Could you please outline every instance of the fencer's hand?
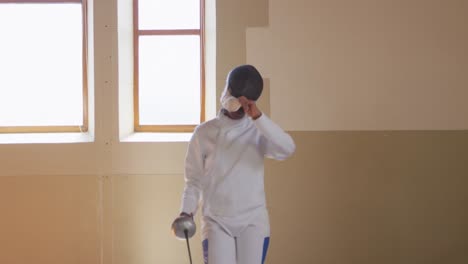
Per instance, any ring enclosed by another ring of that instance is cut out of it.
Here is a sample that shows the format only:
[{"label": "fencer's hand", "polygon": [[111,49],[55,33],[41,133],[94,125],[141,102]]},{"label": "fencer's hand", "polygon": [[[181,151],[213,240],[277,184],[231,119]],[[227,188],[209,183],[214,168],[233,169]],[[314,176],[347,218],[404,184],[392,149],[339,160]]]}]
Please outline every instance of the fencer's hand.
[{"label": "fencer's hand", "polygon": [[189,214],[185,212],[181,212],[178,218],[185,217],[191,217],[193,220],[193,214],[191,213]]},{"label": "fencer's hand", "polygon": [[178,217],[175,218],[173,222],[174,223],[181,220],[182,219],[187,218],[191,218],[193,221],[193,214],[189,214],[185,212],[181,212]]},{"label": "fencer's hand", "polygon": [[183,212],[174,220],[171,226],[171,229],[173,233],[177,238],[182,239],[186,239],[191,237],[195,234],[196,230],[196,226],[193,218],[193,214],[191,213],[185,213]]},{"label": "fencer's hand", "polygon": [[173,223],[180,220],[180,219],[187,218],[191,218],[193,221],[193,214],[189,214],[184,212],[182,212],[174,219]]},{"label": "fencer's hand", "polygon": [[263,114],[257,106],[255,101],[247,99],[245,96],[242,96],[238,98],[238,99],[242,106],[244,110],[244,112],[254,120],[258,118]]}]

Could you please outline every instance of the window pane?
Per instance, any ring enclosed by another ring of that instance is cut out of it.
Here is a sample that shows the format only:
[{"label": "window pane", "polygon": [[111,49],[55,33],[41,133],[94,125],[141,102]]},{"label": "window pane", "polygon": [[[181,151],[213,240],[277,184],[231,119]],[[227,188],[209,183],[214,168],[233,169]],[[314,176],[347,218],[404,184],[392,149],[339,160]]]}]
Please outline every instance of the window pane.
[{"label": "window pane", "polygon": [[139,76],[139,102],[140,124],[147,125],[199,124],[200,120],[200,42],[200,36],[188,35],[186,36],[140,36]]},{"label": "window pane", "polygon": [[139,0],[139,29],[199,29],[200,25],[200,0]]},{"label": "window pane", "polygon": [[81,4],[0,4],[0,74],[0,126],[35,126],[58,125],[82,125],[83,119],[82,43],[82,17]]}]

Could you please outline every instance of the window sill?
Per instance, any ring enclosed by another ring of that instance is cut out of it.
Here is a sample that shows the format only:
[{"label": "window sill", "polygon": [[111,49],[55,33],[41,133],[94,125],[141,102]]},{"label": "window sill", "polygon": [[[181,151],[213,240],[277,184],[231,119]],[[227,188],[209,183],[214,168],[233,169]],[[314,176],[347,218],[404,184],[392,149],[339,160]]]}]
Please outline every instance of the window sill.
[{"label": "window sill", "polygon": [[94,138],[88,133],[9,133],[7,134],[0,134],[0,144],[30,144],[59,143],[78,143],[93,142]]},{"label": "window sill", "polygon": [[193,133],[159,133],[139,132],[135,132],[137,133],[132,133],[129,135],[121,139],[121,142],[188,142],[190,139]]}]

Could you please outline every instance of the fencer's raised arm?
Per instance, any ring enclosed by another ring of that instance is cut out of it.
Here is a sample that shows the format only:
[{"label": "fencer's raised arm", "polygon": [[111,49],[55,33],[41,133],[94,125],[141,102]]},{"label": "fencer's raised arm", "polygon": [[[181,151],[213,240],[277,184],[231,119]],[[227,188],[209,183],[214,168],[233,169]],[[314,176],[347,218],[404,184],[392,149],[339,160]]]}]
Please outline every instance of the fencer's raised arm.
[{"label": "fencer's raised arm", "polygon": [[293,154],[296,147],[292,137],[263,113],[262,112],[261,116],[253,121],[256,126],[262,135],[261,140],[261,144],[265,157],[272,158],[278,160],[283,160],[287,158]]},{"label": "fencer's raised arm", "polygon": [[188,148],[186,155],[185,162],[185,185],[182,197],[181,211],[190,214],[195,214],[197,210],[201,192],[202,188],[201,181],[203,170],[203,158],[201,152],[199,140],[197,130],[195,130],[189,143]]}]

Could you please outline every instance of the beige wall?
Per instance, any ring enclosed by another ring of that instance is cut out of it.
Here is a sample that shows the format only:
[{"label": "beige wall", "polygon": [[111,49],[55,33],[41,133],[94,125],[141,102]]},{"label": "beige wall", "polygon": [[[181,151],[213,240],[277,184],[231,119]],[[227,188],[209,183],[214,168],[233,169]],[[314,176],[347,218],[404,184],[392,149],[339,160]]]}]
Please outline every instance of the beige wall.
[{"label": "beige wall", "polygon": [[465,100],[468,96],[468,28],[468,2],[455,0],[295,0],[290,1],[269,0],[269,27],[247,29],[247,61],[258,66],[271,81],[272,117],[289,130],[413,130],[468,129],[468,105]]},{"label": "beige wall", "polygon": [[[217,90],[222,90],[227,70],[240,63],[256,63],[268,79],[265,96],[260,102],[263,109],[290,131],[298,147],[294,156],[286,162],[266,161],[266,186],[272,225],[272,243],[266,263],[467,263],[468,216],[465,209],[468,199],[468,132],[447,130],[466,127],[466,105],[462,104],[468,82],[462,74],[467,69],[466,28],[461,25],[466,19],[466,1],[354,1],[352,6],[346,1],[217,0]],[[115,0],[104,0],[95,2],[95,142],[75,144],[40,144],[0,145],[0,263],[90,263],[188,263],[185,244],[173,238],[170,232],[170,223],[178,211],[183,182],[183,165],[186,143],[119,143],[118,108],[117,21]],[[202,263],[200,238],[198,233],[191,243],[195,263]],[[421,118],[438,97],[435,119]],[[378,35],[371,27],[388,26],[389,34]],[[446,66],[425,64],[432,53],[437,62],[444,61]],[[410,18],[415,14],[415,23],[405,28],[402,18]],[[420,49],[420,45],[429,36],[437,40]],[[396,106],[407,107],[405,112],[390,118],[390,114],[400,110]],[[345,93],[347,101],[340,92],[351,87],[357,92]],[[394,56],[393,44],[400,48],[401,56]],[[320,59],[309,68],[308,59],[316,57]],[[367,97],[370,90],[385,98]],[[318,19],[332,31],[312,23]],[[415,96],[428,87],[427,97]],[[440,74],[427,74],[419,66],[431,73],[444,69]],[[412,35],[424,27],[424,35]],[[381,108],[371,108],[377,103],[384,103]],[[313,78],[316,86],[306,86]],[[410,131],[415,128],[436,130]],[[316,33],[322,42],[314,42]],[[394,90],[388,83],[399,84]],[[376,110],[382,118],[374,119]],[[407,129],[398,132],[382,130]],[[301,65],[299,72],[293,65]]]},{"label": "beige wall", "polygon": [[269,263],[377,263],[381,264],[448,263],[466,263],[468,259],[467,251],[468,215],[466,208],[468,201],[468,131],[446,132],[439,131],[377,132],[363,131],[359,132],[291,132],[298,146],[296,154],[287,162],[267,162],[266,188],[271,218],[272,238]]}]

